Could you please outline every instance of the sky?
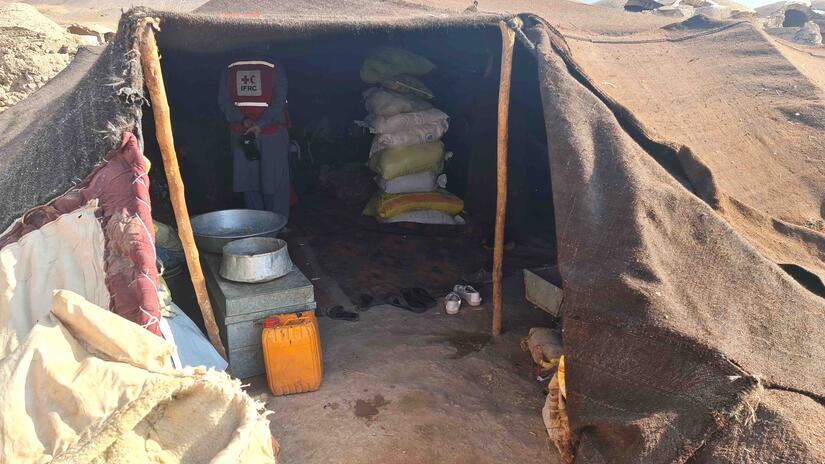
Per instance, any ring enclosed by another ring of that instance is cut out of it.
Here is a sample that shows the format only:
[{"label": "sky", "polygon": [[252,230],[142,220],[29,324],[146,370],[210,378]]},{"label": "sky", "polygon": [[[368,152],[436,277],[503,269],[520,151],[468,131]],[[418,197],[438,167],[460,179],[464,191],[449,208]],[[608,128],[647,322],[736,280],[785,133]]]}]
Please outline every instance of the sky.
[{"label": "sky", "polygon": [[[753,8],[773,3],[777,3],[775,2],[779,0],[739,0],[736,2]],[[593,3],[598,0],[584,0],[585,3]]]}]

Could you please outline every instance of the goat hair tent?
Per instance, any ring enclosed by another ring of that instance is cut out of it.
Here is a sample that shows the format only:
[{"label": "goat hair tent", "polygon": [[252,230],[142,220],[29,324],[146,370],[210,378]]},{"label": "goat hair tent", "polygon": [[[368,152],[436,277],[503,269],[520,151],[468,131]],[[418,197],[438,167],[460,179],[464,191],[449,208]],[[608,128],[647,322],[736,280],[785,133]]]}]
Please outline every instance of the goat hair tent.
[{"label": "goat hair tent", "polygon": [[[535,56],[546,130],[560,271],[565,293],[563,321],[569,419],[576,462],[825,462],[825,307],[820,290],[825,277],[823,219],[825,204],[825,99],[821,81],[825,60],[769,37],[748,21],[714,22],[699,16],[675,25],[667,18],[631,14],[560,1],[486,1],[465,10],[470,1],[211,1],[190,15],[135,9],[123,15],[116,38],[105,50],[84,52],[50,84],[0,116],[0,221],[8,230],[0,238],[4,250],[62,215],[97,200],[103,231],[95,256],[104,271],[88,278],[105,278],[105,286],[86,299],[109,299],[107,307],[153,331],[158,309],[150,290],[157,278],[152,261],[152,231],[140,231],[152,215],[143,191],[141,112],[147,110],[136,39],[144,18],[157,18],[161,52],[169,43],[180,49],[201,50],[292,38],[375,30],[402,31],[444,28],[497,28],[500,20],[519,14],[524,24],[516,46],[529,48]],[[113,163],[120,163],[120,175],[100,177]],[[0,303],[0,322],[8,324],[8,307]],[[82,284],[70,289],[83,294]]]}]

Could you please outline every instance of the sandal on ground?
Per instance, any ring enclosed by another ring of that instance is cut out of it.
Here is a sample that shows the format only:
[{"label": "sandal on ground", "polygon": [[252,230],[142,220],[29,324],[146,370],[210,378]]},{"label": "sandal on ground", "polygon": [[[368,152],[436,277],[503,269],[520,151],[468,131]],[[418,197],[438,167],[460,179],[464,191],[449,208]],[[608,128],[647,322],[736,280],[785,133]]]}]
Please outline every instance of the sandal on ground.
[{"label": "sandal on ground", "polygon": [[359,314],[350,311],[346,311],[342,306],[338,305],[331,308],[327,311],[327,316],[333,319],[337,319],[352,322],[358,321],[360,318]]},{"label": "sandal on ground", "polygon": [[386,298],[384,302],[389,305],[393,306],[410,311],[414,313],[423,313],[427,311],[428,307],[423,307],[419,305],[413,305],[408,302],[402,295],[391,295]]},{"label": "sandal on ground", "polygon": [[456,293],[471,306],[476,307],[480,305],[482,301],[482,299],[479,292],[470,285],[454,285],[453,291]]},{"label": "sandal on ground", "polygon": [[437,302],[427,291],[419,287],[412,288],[406,288],[401,290],[401,295],[405,298],[407,302],[414,306],[428,308],[435,306]]},{"label": "sandal on ground", "polygon": [[444,302],[445,312],[449,315],[454,315],[459,313],[460,307],[462,302],[461,298],[458,293],[454,292],[449,292],[444,298]]},{"label": "sandal on ground", "polygon": [[462,281],[472,285],[481,286],[486,285],[492,283],[492,273],[483,268],[475,272],[462,276]]}]

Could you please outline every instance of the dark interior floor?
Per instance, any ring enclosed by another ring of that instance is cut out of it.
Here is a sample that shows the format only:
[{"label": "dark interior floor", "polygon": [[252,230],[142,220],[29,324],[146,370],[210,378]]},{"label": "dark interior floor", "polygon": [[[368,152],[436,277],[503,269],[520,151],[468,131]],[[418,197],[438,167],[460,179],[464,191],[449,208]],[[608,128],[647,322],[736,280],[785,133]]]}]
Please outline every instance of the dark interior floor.
[{"label": "dark interior floor", "polygon": [[[282,236],[288,242],[292,259],[315,284],[319,308],[323,309],[334,306],[367,306],[385,303],[388,298],[398,294],[401,288],[422,287],[435,297],[441,297],[468,276],[482,269],[490,271],[492,266],[492,251],[480,230],[472,224],[472,218],[465,226],[448,226],[409,224],[380,224],[372,218],[360,215],[360,208],[353,208],[334,198],[322,195],[309,195],[301,198],[299,205],[293,210],[288,229]],[[506,254],[505,273],[512,274],[523,268],[539,267],[553,263],[555,258],[552,248],[511,243]],[[332,291],[337,297],[329,295],[323,290],[329,286],[337,286],[341,292]]]},{"label": "dark interior floor", "polygon": [[[341,306],[347,309],[361,309],[383,304],[403,288],[421,287],[437,298],[444,296],[456,284],[480,270],[490,271],[492,267],[492,249],[489,241],[474,224],[470,216],[466,226],[451,226],[408,224],[380,224],[374,218],[362,216],[359,208],[324,194],[308,194],[302,196],[292,211],[288,228],[280,236],[287,241],[291,259],[314,284],[319,315],[324,315],[332,307]],[[505,247],[504,276],[520,275],[521,268],[535,268],[555,264],[555,252],[548,244],[537,241],[528,243],[512,241]],[[188,275],[184,273],[168,281],[175,302],[202,328],[202,319]],[[486,284],[474,284],[481,290]]]}]

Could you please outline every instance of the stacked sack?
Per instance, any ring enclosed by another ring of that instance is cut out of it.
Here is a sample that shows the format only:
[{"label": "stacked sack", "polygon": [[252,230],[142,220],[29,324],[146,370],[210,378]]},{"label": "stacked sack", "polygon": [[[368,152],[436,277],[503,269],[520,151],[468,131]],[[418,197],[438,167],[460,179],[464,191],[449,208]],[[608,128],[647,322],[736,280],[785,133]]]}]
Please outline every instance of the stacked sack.
[{"label": "stacked sack", "polygon": [[368,115],[362,123],[374,134],[368,165],[377,175],[375,179],[380,191],[374,195],[364,210],[364,214],[374,216],[381,222],[413,222],[431,224],[455,224],[464,222],[456,215],[463,210],[463,200],[445,190],[447,177],[443,173],[445,161],[453,155],[446,151],[441,139],[448,129],[448,115],[431,104],[434,95],[418,77],[428,73],[435,67],[428,59],[399,48],[386,47],[375,50],[367,57],[361,70],[361,77],[364,82],[381,85],[366,90],[363,95]]}]

